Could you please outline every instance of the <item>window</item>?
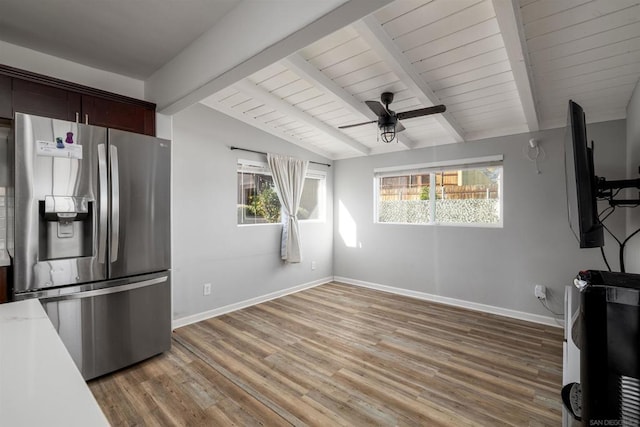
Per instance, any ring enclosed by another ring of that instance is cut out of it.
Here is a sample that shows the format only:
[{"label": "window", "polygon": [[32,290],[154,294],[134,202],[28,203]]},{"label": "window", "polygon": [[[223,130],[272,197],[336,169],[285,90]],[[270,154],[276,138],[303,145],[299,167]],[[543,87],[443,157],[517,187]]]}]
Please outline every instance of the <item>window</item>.
[{"label": "window", "polygon": [[[259,224],[280,223],[282,216],[281,207],[270,171],[266,163],[254,162],[246,160],[240,160],[237,169],[237,224]],[[300,204],[297,214],[299,220],[304,221],[314,220],[323,222],[325,209],[325,192],[326,174],[320,171],[308,170],[306,176]]]},{"label": "window", "polygon": [[443,224],[497,226],[502,225],[502,156],[492,156],[483,158],[409,166],[403,168],[381,169],[374,171],[375,179],[375,221],[379,223],[423,224]]}]

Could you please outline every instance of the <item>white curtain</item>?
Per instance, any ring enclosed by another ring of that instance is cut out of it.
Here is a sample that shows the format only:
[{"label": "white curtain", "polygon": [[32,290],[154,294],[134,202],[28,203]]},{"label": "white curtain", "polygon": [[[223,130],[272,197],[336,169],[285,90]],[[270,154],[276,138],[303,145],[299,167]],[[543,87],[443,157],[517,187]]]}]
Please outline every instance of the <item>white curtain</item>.
[{"label": "white curtain", "polygon": [[281,245],[281,258],[288,263],[300,263],[302,258],[300,239],[300,234],[297,213],[299,207],[307,170],[309,162],[302,160],[284,156],[268,154],[267,157],[268,162],[279,199],[281,203],[283,212],[283,227]]}]

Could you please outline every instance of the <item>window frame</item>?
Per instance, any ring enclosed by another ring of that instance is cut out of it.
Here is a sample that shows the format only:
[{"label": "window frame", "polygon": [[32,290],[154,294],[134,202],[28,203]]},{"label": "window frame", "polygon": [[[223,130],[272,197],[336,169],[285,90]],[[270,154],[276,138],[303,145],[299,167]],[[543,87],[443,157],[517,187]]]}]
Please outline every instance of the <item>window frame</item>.
[{"label": "window frame", "polygon": [[[326,190],[327,172],[322,170],[308,169],[304,179],[315,179],[320,181],[320,185],[318,195],[318,208],[319,214],[318,218],[310,219],[299,219],[299,223],[322,223],[326,222],[326,209],[327,203],[326,196],[327,192]],[[265,175],[273,176],[266,162],[244,159],[237,159],[236,164],[236,200],[238,195],[237,191],[237,175],[239,172],[252,173],[257,173]],[[265,226],[282,225],[282,221],[276,222],[250,223],[243,224],[237,223],[237,216],[236,219],[236,225],[240,227]],[[283,216],[281,206],[281,219]],[[236,211],[238,205],[236,201]]]},{"label": "window frame", "polygon": [[305,176],[305,180],[310,179],[314,179],[319,181],[318,202],[318,211],[319,213],[318,218],[306,219],[299,219],[299,222],[304,223],[322,223],[326,222],[326,213],[327,199],[326,185],[326,181],[327,175],[326,171],[314,170],[308,169]]},{"label": "window frame", "polygon": [[[504,155],[493,155],[481,157],[451,160],[389,167],[375,168],[373,172],[373,224],[392,225],[415,226],[471,227],[476,228],[504,228]],[[430,186],[430,222],[426,223],[388,222],[379,221],[380,179],[387,177],[408,176],[422,174],[429,174],[431,179],[436,173],[454,170],[465,170],[482,168],[484,166],[499,166],[502,170],[498,179],[499,209],[500,221],[496,223],[443,223],[435,221],[435,186]]]}]

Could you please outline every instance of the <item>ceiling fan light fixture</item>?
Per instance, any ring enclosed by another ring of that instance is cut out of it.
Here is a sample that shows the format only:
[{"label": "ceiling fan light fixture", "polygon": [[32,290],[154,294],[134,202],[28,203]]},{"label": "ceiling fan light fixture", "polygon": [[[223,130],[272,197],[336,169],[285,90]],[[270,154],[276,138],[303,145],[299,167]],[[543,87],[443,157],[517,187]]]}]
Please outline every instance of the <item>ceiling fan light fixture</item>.
[{"label": "ceiling fan light fixture", "polygon": [[385,143],[389,143],[393,142],[396,137],[396,133],[395,124],[387,124],[389,125],[380,126],[380,139]]},{"label": "ceiling fan light fixture", "polygon": [[445,105],[436,105],[397,113],[389,108],[389,104],[393,103],[394,94],[390,92],[385,92],[380,95],[382,103],[368,100],[364,102],[377,117],[377,120],[360,123],[338,126],[339,129],[345,129],[368,124],[377,123],[378,127],[377,140],[381,140],[385,143],[397,142],[397,133],[406,130],[400,120],[409,119],[433,114],[444,113],[446,109]]}]

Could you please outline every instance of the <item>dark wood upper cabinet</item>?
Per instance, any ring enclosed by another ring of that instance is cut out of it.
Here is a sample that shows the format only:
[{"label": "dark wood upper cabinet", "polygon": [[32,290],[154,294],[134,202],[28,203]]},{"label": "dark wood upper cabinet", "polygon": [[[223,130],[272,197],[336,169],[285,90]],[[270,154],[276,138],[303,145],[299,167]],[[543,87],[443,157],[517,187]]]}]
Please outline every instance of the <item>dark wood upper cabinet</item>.
[{"label": "dark wood upper cabinet", "polygon": [[0,303],[4,303],[9,301],[9,294],[10,292],[8,278],[8,273],[9,267],[0,267]]},{"label": "dark wood upper cabinet", "polygon": [[82,121],[92,125],[107,127],[133,132],[155,136],[155,111],[149,109],[139,105],[132,104],[128,104],[112,100],[88,95],[82,95],[82,108],[83,116]]},{"label": "dark wood upper cabinet", "polygon": [[70,121],[77,121],[93,125],[107,127],[155,136],[155,104],[121,95],[10,67],[0,64],[0,118],[13,118],[13,113],[19,112]]},{"label": "dark wood upper cabinet", "polygon": [[8,119],[12,118],[12,79],[6,76],[0,75],[0,118],[4,118]]},{"label": "dark wood upper cabinet", "polygon": [[81,114],[81,98],[79,94],[62,89],[38,83],[17,79],[13,79],[13,111],[64,120],[72,121],[76,121],[76,114]]}]

